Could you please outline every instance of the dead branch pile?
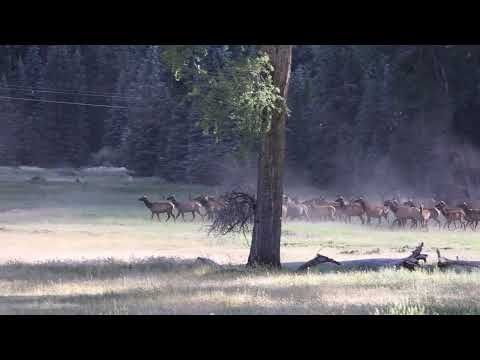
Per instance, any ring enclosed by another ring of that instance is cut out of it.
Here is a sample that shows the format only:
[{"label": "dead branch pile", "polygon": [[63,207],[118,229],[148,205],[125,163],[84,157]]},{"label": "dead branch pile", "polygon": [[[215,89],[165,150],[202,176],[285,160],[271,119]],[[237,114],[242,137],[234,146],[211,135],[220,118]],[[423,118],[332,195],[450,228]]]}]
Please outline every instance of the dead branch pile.
[{"label": "dead branch pile", "polygon": [[421,253],[423,248],[423,242],[416,248],[415,248],[411,255],[406,258],[396,259],[375,258],[369,259],[361,259],[345,261],[340,263],[334,260],[319,254],[313,259],[300,266],[297,270],[298,272],[305,271],[306,269],[326,263],[332,263],[340,266],[345,269],[376,269],[388,267],[401,268],[405,268],[410,270],[414,270],[420,265],[419,261],[427,262],[426,261],[428,255]]},{"label": "dead branch pile", "polygon": [[455,260],[449,259],[442,256],[441,255],[439,250],[437,248],[438,263],[437,263],[439,268],[441,269],[454,268],[480,268],[480,261],[474,261],[458,260],[460,259]]},{"label": "dead branch pile", "polygon": [[254,220],[256,201],[254,196],[245,192],[233,191],[227,193],[222,196],[225,206],[219,209],[209,230],[210,233],[214,233],[220,235],[226,235],[230,233],[242,233],[245,235],[251,231]]}]

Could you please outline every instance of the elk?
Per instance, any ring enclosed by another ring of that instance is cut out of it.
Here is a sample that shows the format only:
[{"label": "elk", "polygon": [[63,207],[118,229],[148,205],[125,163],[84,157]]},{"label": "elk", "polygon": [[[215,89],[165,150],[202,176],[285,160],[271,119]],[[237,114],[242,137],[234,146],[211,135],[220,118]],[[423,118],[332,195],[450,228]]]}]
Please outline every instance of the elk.
[{"label": "elk", "polygon": [[384,206],[389,207],[391,211],[395,214],[396,218],[391,224],[392,228],[398,223],[399,227],[400,226],[406,227],[405,226],[408,220],[412,220],[412,228],[417,226],[417,220],[419,217],[419,210],[414,207],[408,206],[400,206],[397,200],[388,200],[384,202]]},{"label": "elk", "polygon": [[363,225],[365,223],[364,216],[363,218],[364,212],[364,211],[361,205],[352,203],[348,204],[347,204],[342,196],[340,196],[335,200],[339,205],[340,210],[342,215],[344,216],[345,222],[346,223],[351,223],[351,217],[359,217]]},{"label": "elk", "polygon": [[[310,220],[309,212],[307,206],[298,202],[298,200],[289,198],[286,194],[283,198],[284,200],[284,204],[286,207],[286,212],[285,219],[291,218],[292,220],[295,219],[299,219],[304,218],[308,220]],[[283,207],[282,210],[283,212]]]},{"label": "elk", "polygon": [[[424,203],[421,206],[423,210],[418,209],[420,211],[419,215],[419,219],[421,222],[422,226],[428,227],[428,222],[430,219],[435,221],[438,225],[439,229],[441,227],[441,223],[439,219],[439,217],[441,213],[439,209],[434,206],[432,207],[424,207]],[[404,202],[403,205],[408,206],[415,208],[417,208],[412,200],[407,200],[409,201]],[[425,215],[426,217],[428,212],[428,219],[426,220],[427,224],[422,223],[425,219]]]},{"label": "elk", "polygon": [[175,223],[176,219],[176,218],[173,213],[173,208],[174,210],[175,206],[172,202],[166,201],[156,202],[152,202],[148,199],[146,195],[145,195],[140,198],[137,200],[143,202],[148,209],[150,209],[151,213],[151,219],[153,220],[154,215],[156,215],[158,220],[160,221],[160,219],[159,215],[163,213],[166,213],[168,217],[167,216],[166,222],[172,217]]},{"label": "elk", "polygon": [[222,209],[225,205],[223,201],[217,200],[214,197],[206,195],[200,195],[193,199],[193,200],[198,202],[199,203],[205,208],[207,213],[207,217],[209,220],[213,220],[217,212]]},{"label": "elk", "polygon": [[367,217],[367,224],[371,224],[371,218],[375,218],[378,219],[378,225],[381,225],[382,217],[385,218],[385,219],[388,224],[388,211],[386,207],[384,206],[372,205],[367,202],[362,198],[357,199],[352,202],[358,204],[361,206],[365,213]]},{"label": "elk", "polygon": [[288,208],[287,206],[283,204],[282,207],[282,220],[285,221],[286,221]]},{"label": "elk", "polygon": [[331,219],[331,208],[330,211],[326,208],[328,206],[323,204],[318,204],[324,200],[319,198],[320,199],[313,199],[301,202],[301,204],[307,206],[311,220],[314,218],[321,220]]},{"label": "elk", "polygon": [[421,227],[426,228],[428,231],[428,222],[431,217],[432,211],[431,213],[430,209],[425,209],[423,205],[424,204],[420,204],[419,210],[420,218],[420,223]]},{"label": "elk", "polygon": [[181,215],[183,220],[185,221],[184,214],[187,213],[192,213],[192,222],[195,218],[195,213],[196,213],[201,216],[201,217],[203,221],[206,214],[201,214],[203,213],[199,210],[203,207],[202,206],[199,202],[195,201],[190,201],[192,200],[180,202],[176,200],[175,196],[171,195],[165,200],[171,201],[175,206],[178,212],[177,217],[177,218]]},{"label": "elk", "polygon": [[[335,210],[333,217],[340,220],[340,219],[342,215],[341,213],[340,204],[337,202],[331,201],[327,201],[324,197],[320,197],[311,200],[305,201],[304,204],[310,207],[311,206],[322,206],[333,207]],[[330,218],[329,214],[326,218]]]},{"label": "elk", "polygon": [[465,216],[467,223],[465,227],[469,225],[471,226],[472,230],[476,230],[477,226],[480,221],[480,210],[478,209],[473,209],[468,206],[467,203],[463,202],[463,203],[456,206],[460,208],[465,212]]},{"label": "elk", "polygon": [[336,210],[335,207],[328,205],[318,205],[314,204],[309,206],[308,205],[310,217],[312,220],[315,218],[322,220],[324,219],[334,221],[335,217]]},{"label": "elk", "polygon": [[466,223],[464,223],[464,221],[466,217],[466,215],[463,209],[455,208],[447,208],[447,206],[445,202],[444,201],[440,201],[435,207],[439,209],[442,214],[446,219],[447,220],[445,224],[444,223],[444,228],[448,226],[448,230],[453,221],[454,226],[455,224],[455,230],[456,228],[456,221],[459,221],[462,228],[462,225],[466,230]]}]

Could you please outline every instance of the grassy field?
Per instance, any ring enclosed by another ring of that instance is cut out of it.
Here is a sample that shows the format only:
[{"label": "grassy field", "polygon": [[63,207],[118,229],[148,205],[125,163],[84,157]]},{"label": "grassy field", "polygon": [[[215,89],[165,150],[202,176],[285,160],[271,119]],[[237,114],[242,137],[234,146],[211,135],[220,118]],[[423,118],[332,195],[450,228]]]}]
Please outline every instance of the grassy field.
[{"label": "grassy field", "polygon": [[[431,263],[436,261],[435,249],[440,248],[447,257],[480,259],[480,233],[431,231],[427,232],[391,231],[385,228],[367,227],[334,223],[289,223],[284,226],[281,253],[284,269],[276,272],[255,271],[242,268],[248,256],[249,240],[241,236],[218,238],[206,235],[207,224],[199,221],[170,223],[151,221],[149,211],[136,199],[144,193],[158,199],[173,193],[181,199],[210,189],[198,187],[172,185],[155,179],[130,179],[126,176],[85,175],[81,178],[87,184],[75,184],[74,179],[51,172],[41,173],[50,181],[45,185],[28,184],[25,180],[37,172],[0,170],[0,314],[480,314],[480,273],[430,272],[421,271],[335,272],[292,274],[288,269],[315,256],[317,252],[340,261],[368,257],[404,257],[422,240]],[[194,259],[199,256],[206,257],[225,265],[221,270],[196,263]]]}]

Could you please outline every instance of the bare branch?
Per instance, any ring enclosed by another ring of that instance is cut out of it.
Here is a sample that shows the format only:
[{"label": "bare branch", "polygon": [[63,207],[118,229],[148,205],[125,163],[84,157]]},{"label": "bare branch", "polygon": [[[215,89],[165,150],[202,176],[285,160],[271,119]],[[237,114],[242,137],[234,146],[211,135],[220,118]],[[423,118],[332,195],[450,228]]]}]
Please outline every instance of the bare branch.
[{"label": "bare branch", "polygon": [[214,233],[220,235],[226,235],[232,233],[242,233],[245,235],[251,231],[251,226],[253,225],[256,202],[255,197],[249,193],[237,191],[232,191],[223,195],[222,198],[225,204],[216,214],[213,222],[209,229],[209,233]]}]

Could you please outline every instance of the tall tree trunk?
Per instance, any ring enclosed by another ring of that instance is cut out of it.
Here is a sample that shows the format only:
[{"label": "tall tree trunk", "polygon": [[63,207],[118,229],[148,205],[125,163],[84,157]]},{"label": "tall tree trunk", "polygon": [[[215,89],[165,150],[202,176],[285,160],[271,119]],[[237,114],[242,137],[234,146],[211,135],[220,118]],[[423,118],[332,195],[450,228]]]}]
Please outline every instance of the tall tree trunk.
[{"label": "tall tree trunk", "polygon": [[[248,265],[263,265],[275,267],[280,267],[280,249],[283,191],[283,175],[285,144],[285,132],[286,112],[282,112],[273,117],[270,129],[265,136],[258,161],[257,202],[250,254],[248,261]],[[273,77],[274,85],[279,88],[281,95],[286,101],[291,68],[292,50],[292,45],[266,45],[259,49],[268,54],[274,69]]]}]

